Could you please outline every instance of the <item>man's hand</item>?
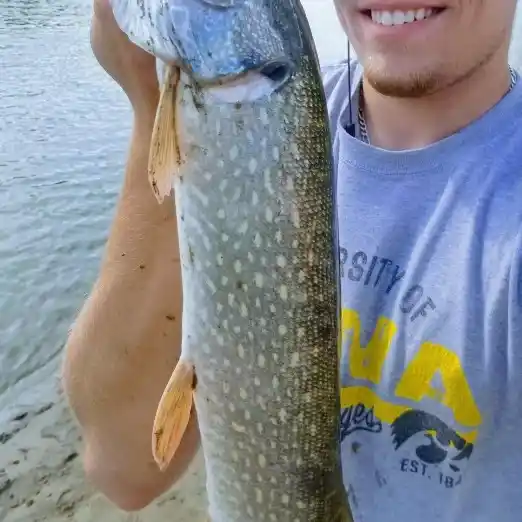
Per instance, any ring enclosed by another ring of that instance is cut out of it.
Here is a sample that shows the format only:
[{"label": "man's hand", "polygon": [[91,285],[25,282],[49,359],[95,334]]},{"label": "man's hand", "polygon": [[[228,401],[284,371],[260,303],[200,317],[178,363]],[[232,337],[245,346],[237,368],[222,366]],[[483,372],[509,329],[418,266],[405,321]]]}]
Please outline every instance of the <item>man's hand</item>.
[{"label": "man's hand", "polygon": [[156,58],[132,43],[129,39],[119,28],[114,17],[109,0],[95,0],[91,29],[91,44],[93,52],[99,63],[105,70],[122,88],[128,97],[135,111],[148,111],[152,108],[155,112],[159,96],[159,89],[156,68]]}]

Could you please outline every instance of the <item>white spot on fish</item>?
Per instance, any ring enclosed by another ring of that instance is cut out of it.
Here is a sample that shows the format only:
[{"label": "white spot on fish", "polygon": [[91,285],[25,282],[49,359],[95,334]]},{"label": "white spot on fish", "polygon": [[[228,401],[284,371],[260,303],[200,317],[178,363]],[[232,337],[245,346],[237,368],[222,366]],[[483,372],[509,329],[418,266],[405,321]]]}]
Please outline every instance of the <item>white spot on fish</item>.
[{"label": "white spot on fish", "polygon": [[236,260],[234,263],[234,269],[236,273],[240,273],[242,270],[242,264],[240,260]]},{"label": "white spot on fish", "polygon": [[237,423],[233,421],[232,420],[231,426],[233,430],[239,433],[246,433],[246,427]]},{"label": "white spot on fish", "polygon": [[220,219],[224,219],[226,216],[225,210],[223,209],[219,209],[217,213],[217,217]]},{"label": "white spot on fish", "polygon": [[285,257],[282,255],[278,255],[276,259],[276,262],[279,267],[283,268],[287,265],[287,261]]},{"label": "white spot on fish", "polygon": [[261,384],[261,383],[260,379],[256,376],[255,378],[254,376],[254,382],[255,386],[260,386]]},{"label": "white spot on fish", "polygon": [[253,191],[252,194],[252,204],[253,206],[257,206],[259,202],[259,197],[257,193],[258,192]]},{"label": "white spot on fish", "polygon": [[257,308],[261,308],[261,302],[258,296],[257,298],[256,296],[255,305]]},{"label": "white spot on fish", "polygon": [[223,391],[226,395],[227,394],[230,392],[230,386],[227,382],[223,382]]},{"label": "white spot on fish", "polygon": [[238,344],[237,349],[238,356],[242,359],[244,359],[245,355],[245,350],[242,344]]},{"label": "white spot on fish", "polygon": [[229,238],[229,236],[225,233],[223,233],[221,237],[222,241],[224,242],[228,242]]},{"label": "white spot on fish", "polygon": [[251,174],[254,174],[257,168],[258,164],[256,159],[254,158],[252,158],[249,163],[248,167]]},{"label": "white spot on fish", "polygon": [[276,389],[278,388],[280,383],[279,384],[279,379],[275,374],[272,379],[272,385],[274,389]]},{"label": "white spot on fish", "polygon": [[278,244],[280,244],[282,242],[283,238],[283,234],[282,234],[281,230],[277,230],[275,235],[275,239]]},{"label": "white spot on fish", "polygon": [[303,283],[305,281],[306,277],[305,271],[301,270],[298,272],[298,281],[299,283]]},{"label": "white spot on fish", "polygon": [[211,250],[212,246],[210,240],[207,236],[203,235],[202,237],[203,243],[205,247],[207,250]]},{"label": "white spot on fish", "polygon": [[206,281],[206,283],[210,290],[214,293],[218,290],[217,289],[212,280],[207,278]]},{"label": "white spot on fish", "polygon": [[260,368],[264,368],[265,367],[266,359],[264,355],[262,354],[258,354],[258,358],[257,359],[258,365]]},{"label": "white spot on fish", "polygon": [[233,202],[237,202],[239,199],[241,195],[241,189],[240,187],[236,187],[232,196],[232,200]]},{"label": "white spot on fish", "polygon": [[271,312],[275,314],[277,310],[274,304],[270,304],[269,308]]},{"label": "white spot on fish", "polygon": [[247,317],[248,315],[248,310],[245,304],[243,303],[241,303],[240,308],[240,313],[242,317]]},{"label": "white spot on fish", "polygon": [[281,497],[281,500],[283,504],[288,505],[290,500],[289,495],[288,495],[285,493],[283,493]]},{"label": "white spot on fish", "polygon": [[235,298],[234,294],[230,293],[228,295],[228,302],[229,306],[233,306],[233,305]]},{"label": "white spot on fish", "polygon": [[266,207],[265,212],[265,218],[267,222],[271,223],[273,220],[273,212],[271,208],[270,207]]},{"label": "white spot on fish", "polygon": [[241,399],[246,400],[248,395],[247,394],[246,390],[244,388],[240,388],[240,392],[239,392]]},{"label": "white spot on fish", "polygon": [[255,259],[252,253],[249,251],[247,254],[247,258],[249,261],[250,262],[254,262]]},{"label": "white spot on fish", "polygon": [[262,240],[261,235],[257,232],[256,231],[253,241],[255,246],[259,248],[262,246]]},{"label": "white spot on fish", "polygon": [[247,231],[249,226],[248,221],[244,221],[238,228],[238,233],[243,234],[245,234]]},{"label": "white spot on fish", "polygon": [[204,177],[206,181],[210,181],[212,178],[212,174],[210,172],[206,172],[204,175]]},{"label": "white spot on fish", "polygon": [[288,330],[286,326],[287,325],[282,324],[278,326],[278,331],[280,335],[284,335],[286,334]]},{"label": "white spot on fish", "polygon": [[266,168],[264,171],[264,184],[268,194],[272,195],[276,193],[275,192],[272,185],[271,178],[271,172],[270,168]]},{"label": "white spot on fish", "polygon": [[[263,424],[259,422],[258,422],[256,426],[259,434],[262,434],[264,430]],[[261,467],[264,467],[261,465],[260,463]],[[259,456],[262,457],[262,455]]]},{"label": "white spot on fish", "polygon": [[256,500],[259,504],[261,504],[263,503],[263,499],[262,490],[258,488],[255,488]]},{"label": "white spot on fish", "polygon": [[293,368],[297,367],[300,359],[299,352],[293,352],[290,357],[290,367]]},{"label": "white spot on fish", "polygon": [[263,286],[263,275],[260,273],[256,273],[254,277],[256,286],[260,288],[264,287]]},{"label": "white spot on fish", "polygon": [[279,418],[283,424],[286,423],[287,417],[287,413],[285,409],[283,407],[278,413]]},{"label": "white spot on fish", "polygon": [[272,156],[275,161],[279,161],[280,157],[280,152],[278,147],[274,146],[272,150]]},{"label": "white spot on fish", "polygon": [[280,296],[283,301],[286,301],[288,298],[288,290],[286,285],[281,285],[279,291]]},{"label": "white spot on fish", "polygon": [[227,285],[228,281],[228,277],[226,276],[222,276],[221,280],[221,284],[224,286]]},{"label": "white spot on fish", "polygon": [[293,202],[291,205],[291,209],[290,213],[291,221],[293,224],[295,228],[299,229],[300,227],[300,215],[299,211],[297,207]]},{"label": "white spot on fish", "polygon": [[233,329],[234,333],[239,334],[241,330],[240,326],[236,326],[238,325],[234,326]]},{"label": "white spot on fish", "polygon": [[233,145],[229,152],[229,159],[232,161],[236,160],[238,156],[239,152],[237,145]]},{"label": "white spot on fish", "polygon": [[[263,454],[259,454],[258,457],[258,461],[259,465],[261,468],[265,468],[266,466],[266,458]],[[258,424],[258,428],[261,434],[262,431],[262,426],[259,422]],[[260,427],[261,429],[259,429]]]},{"label": "white spot on fish", "polygon": [[223,179],[219,184],[219,188],[222,193],[225,189],[228,183],[228,181],[227,179]]},{"label": "white spot on fish", "polygon": [[269,121],[268,113],[265,107],[261,107],[259,113],[260,121],[265,125],[266,125],[270,122]]},{"label": "white spot on fish", "polygon": [[222,266],[224,261],[224,257],[223,254],[219,253],[218,253],[216,257],[216,259],[218,266]]}]

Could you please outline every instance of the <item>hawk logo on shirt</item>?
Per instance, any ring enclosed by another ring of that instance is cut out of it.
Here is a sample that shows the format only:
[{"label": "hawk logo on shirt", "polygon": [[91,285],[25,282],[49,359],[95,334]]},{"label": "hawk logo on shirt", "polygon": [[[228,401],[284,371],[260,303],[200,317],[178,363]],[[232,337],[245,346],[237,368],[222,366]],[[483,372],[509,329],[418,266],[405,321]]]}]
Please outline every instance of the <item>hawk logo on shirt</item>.
[{"label": "hawk logo on shirt", "polygon": [[418,458],[426,464],[439,464],[448,459],[450,460],[449,467],[456,472],[460,471],[458,463],[464,459],[469,459],[473,450],[473,444],[468,442],[455,431],[437,417],[431,414],[418,410],[409,410],[398,417],[391,425],[394,446],[396,450],[417,434],[423,434],[426,440],[424,444],[419,444],[415,451]]}]

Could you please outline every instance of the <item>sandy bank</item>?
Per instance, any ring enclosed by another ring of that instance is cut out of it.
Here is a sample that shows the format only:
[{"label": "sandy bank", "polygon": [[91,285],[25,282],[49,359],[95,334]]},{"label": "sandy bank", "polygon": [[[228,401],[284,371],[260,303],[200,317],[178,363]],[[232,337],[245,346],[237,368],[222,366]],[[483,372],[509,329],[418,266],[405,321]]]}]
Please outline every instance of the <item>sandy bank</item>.
[{"label": "sandy bank", "polygon": [[127,514],[112,506],[86,483],[78,454],[80,438],[77,430],[62,399],[32,411],[22,412],[5,425],[0,426],[0,522],[60,522],[65,521],[86,522],[203,522],[206,505],[204,486],[204,473],[202,459],[198,458],[179,484],[148,508],[139,513]]}]

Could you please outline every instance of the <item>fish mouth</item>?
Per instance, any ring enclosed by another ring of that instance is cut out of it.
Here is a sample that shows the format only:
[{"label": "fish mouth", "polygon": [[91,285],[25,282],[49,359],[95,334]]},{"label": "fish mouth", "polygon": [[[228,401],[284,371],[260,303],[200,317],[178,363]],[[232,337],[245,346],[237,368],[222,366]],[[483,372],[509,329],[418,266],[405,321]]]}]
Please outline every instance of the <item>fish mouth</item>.
[{"label": "fish mouth", "polygon": [[272,90],[276,91],[282,88],[288,82],[295,70],[295,65],[291,60],[284,58],[278,58],[263,63],[260,67],[247,69],[246,68],[240,72],[236,73],[218,76],[212,78],[205,75],[197,74],[191,66],[182,60],[175,64],[178,67],[190,77],[195,82],[202,87],[210,87],[225,86],[231,84],[248,76],[257,75],[262,77],[272,84]]},{"label": "fish mouth", "polygon": [[246,71],[242,74],[231,77],[221,78],[216,81],[200,85],[206,87],[208,94],[217,101],[222,103],[233,104],[253,102],[265,99],[271,95],[281,90],[291,78],[295,69],[293,62],[286,59],[276,59],[265,63],[259,68]]},{"label": "fish mouth", "polygon": [[289,60],[280,58],[266,63],[257,72],[272,82],[275,90],[279,90],[284,85],[285,85],[292,75],[294,71],[294,64]]}]

